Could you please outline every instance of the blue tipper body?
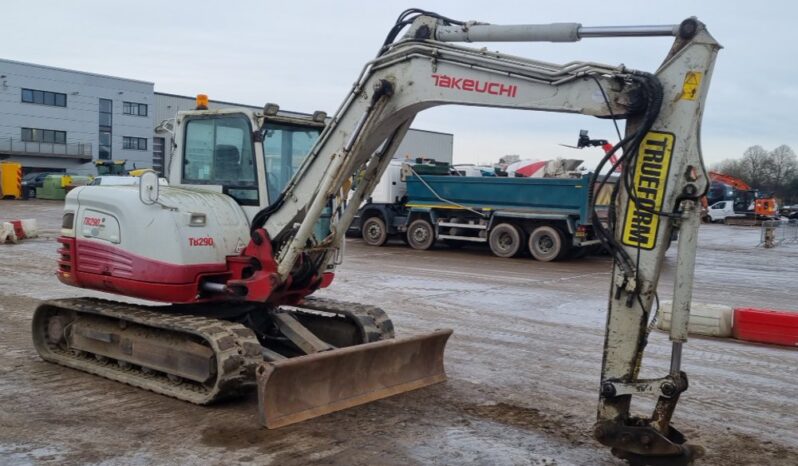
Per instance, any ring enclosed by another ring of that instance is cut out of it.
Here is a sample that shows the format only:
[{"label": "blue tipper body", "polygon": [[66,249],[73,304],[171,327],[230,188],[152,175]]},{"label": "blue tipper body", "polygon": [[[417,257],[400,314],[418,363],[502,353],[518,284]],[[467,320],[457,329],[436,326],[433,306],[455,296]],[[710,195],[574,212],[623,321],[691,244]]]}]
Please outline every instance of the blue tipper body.
[{"label": "blue tipper body", "polygon": [[[442,198],[472,209],[565,216],[572,218],[577,225],[590,224],[590,175],[586,174],[579,178],[545,178],[499,177],[432,176],[424,175],[423,180]],[[407,206],[416,209],[439,208],[457,208],[439,199],[430,189],[415,176],[409,176],[407,180]]]}]

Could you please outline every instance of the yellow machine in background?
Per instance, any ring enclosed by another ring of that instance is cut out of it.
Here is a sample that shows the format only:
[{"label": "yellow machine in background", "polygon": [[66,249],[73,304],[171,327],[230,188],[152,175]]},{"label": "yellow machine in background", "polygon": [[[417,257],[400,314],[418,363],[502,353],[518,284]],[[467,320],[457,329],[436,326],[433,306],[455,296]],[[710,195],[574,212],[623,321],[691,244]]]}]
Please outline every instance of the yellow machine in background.
[{"label": "yellow machine in background", "polygon": [[129,176],[138,177],[139,177],[145,173],[150,172],[155,172],[153,169],[149,168],[144,168],[140,169],[136,169],[128,171]]},{"label": "yellow machine in background", "polygon": [[94,163],[96,167],[98,176],[105,176],[110,175],[119,176],[123,176],[127,174],[125,167],[127,160],[95,160]]},{"label": "yellow machine in background", "polygon": [[5,199],[5,198],[18,199],[22,199],[22,164],[15,162],[0,162],[0,198]]},{"label": "yellow machine in background", "polygon": [[98,172],[97,176],[132,176],[137,177],[147,172],[154,171],[152,168],[135,168],[135,164],[133,170],[126,170],[126,164],[127,160],[96,160],[94,163]]}]

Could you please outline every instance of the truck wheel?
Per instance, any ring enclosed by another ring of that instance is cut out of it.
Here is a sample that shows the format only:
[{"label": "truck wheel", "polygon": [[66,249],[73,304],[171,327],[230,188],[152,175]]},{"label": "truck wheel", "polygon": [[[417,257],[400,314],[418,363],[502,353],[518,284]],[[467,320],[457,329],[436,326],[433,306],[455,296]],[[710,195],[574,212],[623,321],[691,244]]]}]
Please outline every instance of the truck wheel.
[{"label": "truck wheel", "polygon": [[432,226],[426,219],[416,219],[409,225],[407,232],[407,239],[410,246],[415,249],[420,250],[427,250],[431,248],[435,241],[434,231]]},{"label": "truck wheel", "polygon": [[361,231],[363,240],[369,245],[378,247],[384,245],[387,241],[388,237],[386,225],[380,216],[371,216],[363,224]]},{"label": "truck wheel", "polygon": [[565,240],[562,234],[557,228],[543,225],[536,228],[530,235],[528,244],[529,250],[532,255],[536,260],[546,262],[555,260],[564,256],[568,249],[565,244]]},{"label": "truck wheel", "polygon": [[507,223],[501,223],[492,229],[489,236],[489,245],[493,254],[499,257],[509,258],[515,256],[521,251],[523,242],[521,233],[518,228],[511,224]]}]

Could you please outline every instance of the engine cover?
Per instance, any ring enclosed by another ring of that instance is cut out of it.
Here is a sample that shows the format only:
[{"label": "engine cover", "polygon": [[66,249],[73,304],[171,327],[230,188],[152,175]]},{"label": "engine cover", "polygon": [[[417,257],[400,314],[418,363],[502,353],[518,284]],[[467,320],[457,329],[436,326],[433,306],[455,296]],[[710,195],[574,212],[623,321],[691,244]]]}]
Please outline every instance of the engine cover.
[{"label": "engine cover", "polygon": [[[229,196],[214,192],[182,187],[160,187],[159,203],[147,205],[140,201],[138,186],[84,186],[70,191],[65,202],[65,220],[60,241],[59,279],[64,283],[146,299],[176,303],[197,301],[200,280],[207,276],[224,275],[228,272],[226,257],[240,254],[249,242],[249,222],[241,207]],[[73,221],[67,221],[71,213]]]}]

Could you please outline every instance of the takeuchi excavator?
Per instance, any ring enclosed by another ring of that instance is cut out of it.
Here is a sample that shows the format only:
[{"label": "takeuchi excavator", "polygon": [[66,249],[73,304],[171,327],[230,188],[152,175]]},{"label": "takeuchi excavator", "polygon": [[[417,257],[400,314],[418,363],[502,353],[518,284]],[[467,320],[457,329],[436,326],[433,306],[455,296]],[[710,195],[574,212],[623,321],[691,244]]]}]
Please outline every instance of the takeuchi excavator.
[{"label": "takeuchi excavator", "polygon": [[[682,344],[686,341],[700,203],[709,183],[699,148],[699,126],[719,45],[695,17],[667,26],[586,27],[576,23],[505,26],[459,21],[414,8],[402,13],[373,60],[369,61],[333,117],[284,115],[276,105],[266,105],[261,113],[242,109],[208,110],[200,99],[197,111],[181,112],[176,116],[174,153],[169,164],[169,186],[159,186],[156,175],[144,173],[139,186],[78,187],[67,195],[59,244],[58,279],[69,285],[162,303],[147,305],[93,298],[59,299],[44,302],[35,311],[32,325],[34,345],[43,359],[200,405],[239,395],[257,386],[261,421],[266,427],[277,427],[445,380],[442,353],[451,329],[397,339],[390,318],[378,307],[311,296],[330,285],[343,255],[344,235],[359,206],[375,186],[417,113],[432,107],[448,104],[575,113],[625,122],[625,134],[601,162],[592,179],[600,187],[621,166],[621,178],[614,183],[609,218],[591,225],[613,258],[595,437],[620,457],[636,463],[689,462],[703,451],[687,443],[670,422],[680,396],[688,387],[687,376],[681,369]],[[457,42],[518,41],[568,42],[593,37],[673,36],[676,41],[655,73],[579,60],[560,65],[453,44]],[[655,380],[638,378],[666,249],[674,229],[680,230],[673,299],[671,368]],[[657,398],[651,417],[631,414],[631,398],[639,393]]]}]

